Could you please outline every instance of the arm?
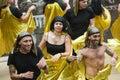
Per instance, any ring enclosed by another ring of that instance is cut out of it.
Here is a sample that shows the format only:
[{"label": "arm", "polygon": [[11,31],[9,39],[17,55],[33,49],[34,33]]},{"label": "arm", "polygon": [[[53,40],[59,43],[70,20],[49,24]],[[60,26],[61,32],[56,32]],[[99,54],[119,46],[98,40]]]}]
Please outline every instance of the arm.
[{"label": "arm", "polygon": [[81,61],[83,58],[83,56],[81,50],[79,50],[77,56],[70,56],[66,58],[66,61],[69,63],[77,59],[77,60]]},{"label": "arm", "polygon": [[67,5],[65,11],[64,9],[65,14],[69,8],[70,9],[71,8],[69,2],[69,0],[63,0],[64,4],[65,2],[66,4]]},{"label": "arm", "polygon": [[116,61],[118,58],[117,54],[111,49],[107,46],[106,53],[112,57],[111,60],[111,64],[114,65],[115,65]]},{"label": "arm", "polygon": [[21,16],[20,19],[25,22],[27,22],[29,18],[31,12],[36,9],[36,6],[34,5],[32,5],[28,10],[26,14]]},{"label": "arm", "polygon": [[18,0],[15,0],[15,5],[18,9],[19,8],[18,4]]},{"label": "arm", "polygon": [[68,36],[66,36],[65,43],[65,52],[59,54],[61,54],[61,56],[69,56],[71,52],[71,38]]},{"label": "arm", "polygon": [[59,53],[54,55],[52,59],[52,61],[57,61],[60,57],[65,56],[65,57],[70,55],[71,51],[71,41],[69,36],[66,36],[65,43],[65,52]]},{"label": "arm", "polygon": [[39,45],[40,49],[43,50],[44,49],[46,44],[47,36],[48,33],[44,34],[41,41]]},{"label": "arm", "polygon": [[33,77],[33,73],[35,72],[28,71],[24,73],[17,74],[16,71],[17,71],[14,65],[10,64],[12,65],[9,65],[9,69],[11,80],[20,80],[24,78],[28,78],[32,79]]},{"label": "arm", "polygon": [[14,65],[9,65],[9,69],[11,80],[18,80],[22,78],[22,76],[21,75],[16,73],[16,69]]},{"label": "arm", "polygon": [[43,56],[38,63],[37,64],[37,65],[39,69],[43,69],[45,72],[46,73],[50,72],[49,71],[49,69]]},{"label": "arm", "polygon": [[119,14],[120,12],[120,4],[118,4],[118,10],[117,8]]},{"label": "arm", "polygon": [[93,18],[91,19],[90,20],[90,26],[92,27],[96,26],[94,24],[94,18]]}]

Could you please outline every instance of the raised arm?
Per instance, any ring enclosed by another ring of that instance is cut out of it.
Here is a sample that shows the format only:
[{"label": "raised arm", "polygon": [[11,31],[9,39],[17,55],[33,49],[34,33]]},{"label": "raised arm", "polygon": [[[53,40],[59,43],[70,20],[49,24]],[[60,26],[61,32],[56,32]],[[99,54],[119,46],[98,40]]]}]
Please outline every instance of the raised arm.
[{"label": "raised arm", "polygon": [[69,2],[69,0],[63,0],[64,4],[65,2],[66,4],[67,5],[65,11],[64,9],[65,13],[66,13],[68,9],[70,9],[71,8]]},{"label": "raised arm", "polygon": [[36,10],[36,6],[34,5],[32,5],[28,10],[26,14],[21,16],[20,19],[24,21],[25,22],[27,22],[29,18],[30,14],[33,10]]}]

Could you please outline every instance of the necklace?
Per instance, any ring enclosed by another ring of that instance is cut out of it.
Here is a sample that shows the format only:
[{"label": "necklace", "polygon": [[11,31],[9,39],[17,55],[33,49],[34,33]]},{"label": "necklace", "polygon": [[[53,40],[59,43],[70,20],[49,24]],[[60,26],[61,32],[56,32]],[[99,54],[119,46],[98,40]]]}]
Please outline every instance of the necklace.
[{"label": "necklace", "polygon": [[52,36],[52,41],[53,39],[54,43],[58,43],[61,39],[61,36]]}]

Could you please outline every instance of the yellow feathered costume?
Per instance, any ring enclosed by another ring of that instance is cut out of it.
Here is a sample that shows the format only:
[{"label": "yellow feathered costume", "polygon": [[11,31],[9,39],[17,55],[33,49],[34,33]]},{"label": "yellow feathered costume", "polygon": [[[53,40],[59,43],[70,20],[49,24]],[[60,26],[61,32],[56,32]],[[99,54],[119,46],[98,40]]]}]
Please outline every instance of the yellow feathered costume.
[{"label": "yellow feathered costume", "polygon": [[24,31],[28,31],[28,32],[32,33],[36,27],[34,22],[32,14],[31,14],[27,23],[22,22],[22,21],[14,16],[11,12],[9,8],[10,7],[5,7],[7,8],[1,9],[1,15],[0,28],[1,32],[0,30],[0,46],[1,44],[0,51],[0,56],[2,56],[4,54],[8,54],[12,51],[14,43],[16,39],[16,38],[20,32]]}]

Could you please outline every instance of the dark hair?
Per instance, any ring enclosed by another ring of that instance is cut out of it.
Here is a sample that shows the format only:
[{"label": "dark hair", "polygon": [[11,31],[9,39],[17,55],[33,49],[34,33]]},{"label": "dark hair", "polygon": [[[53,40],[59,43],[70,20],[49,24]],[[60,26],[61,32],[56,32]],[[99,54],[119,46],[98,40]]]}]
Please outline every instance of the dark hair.
[{"label": "dark hair", "polygon": [[63,27],[62,31],[65,32],[66,32],[66,30],[69,26],[68,22],[64,17],[58,16],[56,17],[55,17],[51,23],[50,28],[51,32],[52,31],[54,30],[54,26],[55,22],[62,22],[63,23]]},{"label": "dark hair", "polygon": [[101,0],[92,0],[90,5],[93,10],[96,16],[97,15],[101,15],[102,14],[104,10],[101,4]]}]

